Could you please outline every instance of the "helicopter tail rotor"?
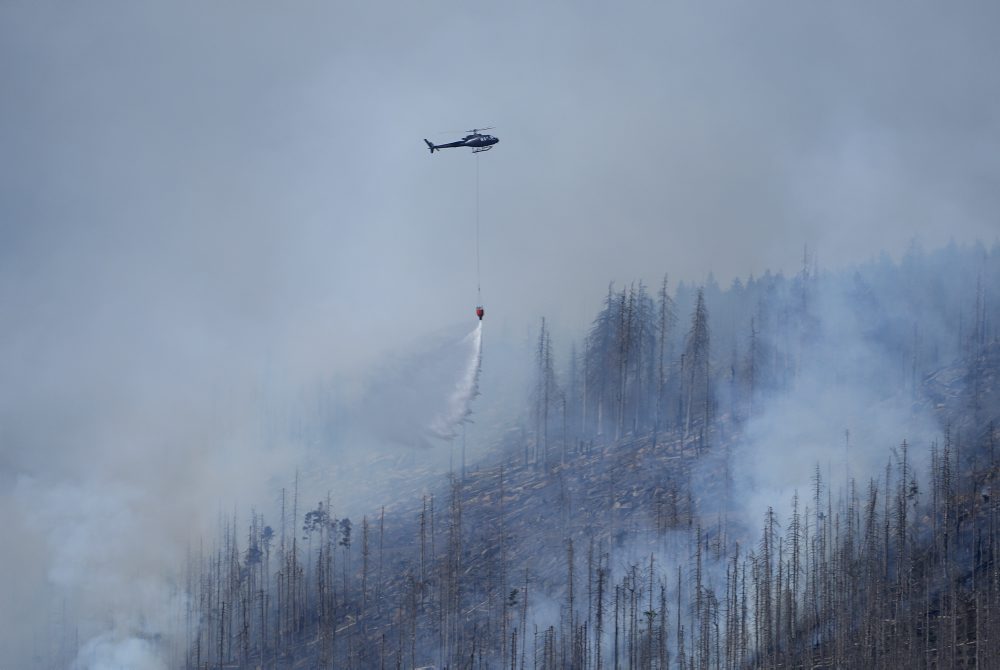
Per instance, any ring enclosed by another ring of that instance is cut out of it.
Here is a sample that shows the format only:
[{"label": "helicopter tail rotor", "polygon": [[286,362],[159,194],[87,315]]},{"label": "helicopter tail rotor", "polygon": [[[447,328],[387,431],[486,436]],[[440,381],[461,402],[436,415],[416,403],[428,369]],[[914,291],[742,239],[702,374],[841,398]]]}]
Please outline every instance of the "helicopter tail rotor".
[{"label": "helicopter tail rotor", "polygon": [[433,153],[437,147],[425,138],[424,141],[427,145],[430,151],[430,153]]}]

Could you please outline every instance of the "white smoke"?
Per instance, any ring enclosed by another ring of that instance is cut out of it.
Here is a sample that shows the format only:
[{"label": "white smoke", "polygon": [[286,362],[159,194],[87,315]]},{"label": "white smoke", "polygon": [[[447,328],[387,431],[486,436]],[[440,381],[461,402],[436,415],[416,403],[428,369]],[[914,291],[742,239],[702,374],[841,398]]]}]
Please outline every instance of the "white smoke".
[{"label": "white smoke", "polygon": [[81,649],[70,670],[118,670],[124,668],[131,670],[166,670],[167,666],[159,656],[156,646],[153,642],[139,637],[120,637],[113,633],[106,633],[89,640]]}]

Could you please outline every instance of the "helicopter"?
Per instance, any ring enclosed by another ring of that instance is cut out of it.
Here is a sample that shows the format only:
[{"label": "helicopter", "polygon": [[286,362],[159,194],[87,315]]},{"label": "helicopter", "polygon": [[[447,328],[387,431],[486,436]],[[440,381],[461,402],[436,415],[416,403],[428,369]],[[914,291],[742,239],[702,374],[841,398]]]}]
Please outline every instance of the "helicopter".
[{"label": "helicopter", "polygon": [[467,131],[469,134],[457,141],[439,145],[436,145],[426,139],[423,140],[427,145],[431,153],[444,148],[464,147],[465,146],[472,148],[472,153],[478,153],[490,150],[492,146],[498,143],[499,139],[490,135],[482,134],[479,130],[488,130],[494,127],[480,129],[474,129]]}]

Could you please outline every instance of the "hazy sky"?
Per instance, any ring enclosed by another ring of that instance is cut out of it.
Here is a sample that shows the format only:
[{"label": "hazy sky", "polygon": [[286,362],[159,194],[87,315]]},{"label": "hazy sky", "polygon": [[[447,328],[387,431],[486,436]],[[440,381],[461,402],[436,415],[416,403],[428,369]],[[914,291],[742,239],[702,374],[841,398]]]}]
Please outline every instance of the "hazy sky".
[{"label": "hazy sky", "polygon": [[768,268],[794,270],[807,243],[826,267],[868,257],[882,247],[897,255],[915,237],[932,247],[950,238],[995,240],[1000,229],[1000,51],[997,3],[661,3],[412,3],[18,3],[0,8],[0,228],[4,321],[34,352],[72,340],[113,338],[116,357],[139,337],[170,351],[269,346],[302,352],[308,366],[322,350],[377,351],[449,321],[467,318],[474,304],[475,160],[465,149],[429,155],[420,139],[452,140],[439,132],[494,124],[501,144],[480,158],[483,286],[491,321],[521,323],[544,313],[575,324],[590,317],[607,281],[671,276],[699,281],[712,269],[722,281]]},{"label": "hazy sky", "polygon": [[[12,518],[9,494],[23,475],[53,481],[118,481],[182,460],[160,446],[233,433],[232,426],[217,427],[213,403],[272,374],[293,385],[345,370],[359,370],[451,324],[474,320],[476,163],[480,170],[482,280],[488,328],[519,338],[545,314],[560,328],[578,329],[592,317],[609,280],[720,278],[798,268],[805,244],[826,268],[865,259],[884,249],[897,256],[916,238],[928,248],[955,240],[994,242],[1000,233],[1000,6],[995,2],[468,3],[412,2],[10,2],[0,3],[0,503],[0,516]],[[462,148],[429,155],[421,139],[446,142],[487,124],[502,141],[490,152],[475,158]]]}]

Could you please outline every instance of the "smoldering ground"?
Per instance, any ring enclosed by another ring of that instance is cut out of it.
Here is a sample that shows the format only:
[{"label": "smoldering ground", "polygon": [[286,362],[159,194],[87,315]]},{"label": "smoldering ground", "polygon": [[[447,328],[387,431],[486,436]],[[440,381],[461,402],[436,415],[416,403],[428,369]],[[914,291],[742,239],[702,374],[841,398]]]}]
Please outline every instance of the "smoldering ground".
[{"label": "smoldering ground", "polygon": [[[4,611],[16,617],[5,630],[21,632],[35,607],[28,599],[54,607],[48,598],[60,593],[65,608],[64,621],[76,621],[83,645],[75,668],[103,668],[127,658],[129,667],[159,667],[178,652],[177,618],[184,608],[181,570],[194,546],[213,541],[216,521],[204,509],[238,508],[241,500],[252,503],[257,511],[276,519],[278,487],[286,488],[291,499],[293,478],[298,480],[297,495],[305,502],[332,496],[338,513],[368,510],[393,499],[386,468],[426,475],[447,467],[448,449],[432,450],[454,440],[461,425],[469,419],[481,365],[482,325],[459,327],[425,338],[423,343],[379,366],[359,398],[333,401],[334,406],[297,407],[292,410],[261,407],[260,390],[238,400],[230,397],[225,413],[218,405],[198,423],[193,412],[185,413],[181,430],[159,425],[155,442],[146,434],[115,437],[90,446],[90,461],[77,478],[58,477],[46,472],[19,476],[3,496],[5,514],[22,521],[9,527],[12,546],[36,549],[18,559],[18,569],[45,565],[44,580],[51,586],[28,593],[10,586],[23,607]],[[135,421],[151,430],[153,417],[124,413],[104,420]],[[332,415],[352,417],[333,434],[326,433],[324,420]],[[289,425],[286,434],[277,435],[266,425],[269,418]],[[44,617],[29,625],[50,628]],[[379,456],[393,456],[393,462],[379,464]]]}]

